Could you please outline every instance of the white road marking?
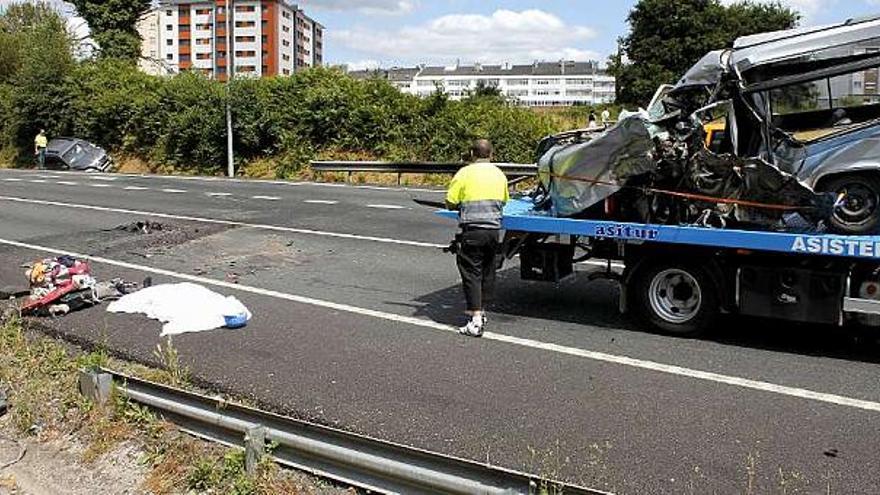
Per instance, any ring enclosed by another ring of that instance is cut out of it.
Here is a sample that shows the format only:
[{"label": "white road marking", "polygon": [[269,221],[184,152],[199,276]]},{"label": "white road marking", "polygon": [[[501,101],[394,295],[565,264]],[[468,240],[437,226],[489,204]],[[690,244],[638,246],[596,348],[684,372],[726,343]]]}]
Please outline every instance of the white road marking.
[{"label": "white road marking", "polygon": [[38,179],[34,180],[30,180],[27,182],[38,184],[46,184],[47,182],[47,180],[41,179]]},{"label": "white road marking", "polygon": [[87,174],[87,178],[88,177],[94,180],[107,181],[116,181],[117,179],[118,178],[105,176],[91,174],[91,175]]},{"label": "white road marking", "polygon": [[54,175],[38,175],[37,178],[46,179],[58,179],[62,177],[55,175]]},{"label": "white road marking", "polygon": [[135,191],[146,191],[150,189],[146,187],[136,186],[128,186],[124,188],[124,190]]},{"label": "white road marking", "polygon": [[408,209],[405,207],[397,205],[377,204],[369,204],[366,208],[381,209],[395,210],[399,210]]},{"label": "white road marking", "polygon": [[262,224],[253,224],[242,222],[153,212],[59,202],[4,196],[0,196],[0,201],[7,201],[25,204],[33,204],[66,208],[108,212],[185,221],[189,221],[238,227],[243,227],[282,232],[321,236],[327,237],[402,245],[424,248],[443,248],[447,245],[378,237],[321,231]]},{"label": "white road marking", "polygon": [[233,195],[231,193],[219,192],[208,192],[207,195],[211,197],[228,197]]},{"label": "white road marking", "polygon": [[24,179],[14,178],[4,178],[3,180],[7,182],[22,182],[23,180]]},{"label": "white road marking", "polygon": [[[328,183],[296,181],[249,179],[217,177],[182,176],[136,174],[113,174],[112,177],[103,176],[99,180],[115,180],[119,178],[139,178],[155,180],[170,180],[216,182],[239,183],[255,185],[305,186],[326,187],[335,187],[382,191],[417,192],[445,194],[445,190],[439,189],[376,186],[364,185],[355,185],[339,183]],[[60,171],[59,174],[70,175],[82,175],[93,178],[99,177],[89,173],[69,171]]]},{"label": "white road marking", "polygon": [[[870,401],[744,378],[600,352],[495,333],[485,333],[484,340],[498,342],[565,355],[692,379],[715,383],[868,411],[880,414],[880,402]],[[47,247],[0,239],[0,244],[59,255],[68,255],[94,262],[173,278],[273,298],[420,327],[454,333],[459,333],[457,328],[437,322],[338,303],[218,280],[167,270]]]},{"label": "white road marking", "polygon": [[89,184],[89,187],[100,188],[107,188],[111,187],[110,185],[106,184],[94,183],[96,184]]},{"label": "white road marking", "polygon": [[174,189],[161,189],[161,192],[175,194],[179,194],[188,192],[186,190]]},{"label": "white road marking", "polygon": [[282,198],[274,196],[254,195],[256,196],[252,196],[252,199],[262,200],[275,201],[280,201]]},{"label": "white road marking", "polygon": [[73,186],[77,186],[78,184],[77,182],[69,181],[57,181],[56,184],[62,185]]},{"label": "white road marking", "polygon": [[304,203],[311,204],[332,205],[340,204],[339,203],[339,201],[327,200],[305,200]]}]

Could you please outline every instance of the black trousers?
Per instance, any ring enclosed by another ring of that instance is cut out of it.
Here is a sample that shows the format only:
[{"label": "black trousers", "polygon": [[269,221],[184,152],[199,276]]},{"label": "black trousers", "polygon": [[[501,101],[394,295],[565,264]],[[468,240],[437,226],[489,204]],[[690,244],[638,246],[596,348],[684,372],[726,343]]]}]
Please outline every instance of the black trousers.
[{"label": "black trousers", "polygon": [[462,280],[468,311],[482,311],[486,305],[490,303],[493,296],[496,276],[496,262],[499,240],[499,231],[494,229],[463,229],[457,261]]}]

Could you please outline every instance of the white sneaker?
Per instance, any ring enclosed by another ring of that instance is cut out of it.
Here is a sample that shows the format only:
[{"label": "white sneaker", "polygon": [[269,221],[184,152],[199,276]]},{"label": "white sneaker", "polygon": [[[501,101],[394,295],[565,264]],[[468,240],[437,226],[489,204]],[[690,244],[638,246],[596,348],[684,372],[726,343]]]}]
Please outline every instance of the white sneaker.
[{"label": "white sneaker", "polygon": [[478,323],[474,320],[470,320],[467,324],[459,329],[459,332],[463,335],[474,337],[480,337],[483,335],[483,331],[482,324]]}]

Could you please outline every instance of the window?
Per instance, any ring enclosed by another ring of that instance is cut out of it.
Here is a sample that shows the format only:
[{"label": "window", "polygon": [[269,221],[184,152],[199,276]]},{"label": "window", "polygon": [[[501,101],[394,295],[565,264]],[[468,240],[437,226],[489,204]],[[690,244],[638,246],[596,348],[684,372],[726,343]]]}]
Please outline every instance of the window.
[{"label": "window", "polygon": [[262,71],[264,74],[268,74],[269,73],[269,69],[267,65],[263,65],[262,67]]},{"label": "window", "polygon": [[167,25],[166,26],[166,31],[173,31],[173,25],[169,25],[171,24]]},{"label": "window", "polygon": [[560,83],[560,79],[539,79],[534,82],[538,85],[556,85]]},{"label": "window", "polygon": [[191,40],[187,39],[181,39],[179,42],[180,46],[183,47],[189,47],[191,44]]},{"label": "window", "polygon": [[227,71],[226,67],[224,66],[222,66],[217,68],[217,74],[221,74],[225,75]]},{"label": "window", "polygon": [[171,10],[166,10],[165,13],[167,17],[173,16],[173,11]]},{"label": "window", "polygon": [[173,60],[173,55],[171,54],[167,54],[166,57],[166,59],[170,61],[171,60]]},{"label": "window", "polygon": [[256,72],[256,67],[251,65],[244,65],[242,66],[237,66],[236,68],[236,72],[243,73],[251,73]]},{"label": "window", "polygon": [[291,19],[291,15],[290,12],[285,10],[282,14],[282,16],[286,19]]},{"label": "window", "polygon": [[218,51],[217,53],[217,57],[218,59],[222,59],[226,58],[227,54],[226,51]]},{"label": "window", "polygon": [[591,79],[581,78],[577,78],[579,79],[570,79],[566,80],[566,84],[570,86],[578,86],[589,85],[593,82],[592,81]]},{"label": "window", "polygon": [[208,23],[205,23],[201,24],[196,24],[196,29],[201,30],[210,30],[213,28],[212,24]]},{"label": "window", "polygon": [[267,35],[263,35],[261,38],[262,43],[266,44],[267,42],[268,44],[268,37]]},{"label": "window", "polygon": [[220,15],[221,15],[225,14],[225,7],[221,6],[218,6],[217,9],[217,14]]},{"label": "window", "polygon": [[191,56],[187,54],[181,54],[180,57],[180,62],[190,62],[191,60]]},{"label": "window", "polygon": [[254,12],[255,12],[255,6],[251,5],[247,5],[243,6],[235,6],[235,12],[241,13]]},{"label": "window", "polygon": [[206,46],[211,44],[211,39],[209,38],[200,38],[196,40],[196,45]]},{"label": "window", "polygon": [[235,23],[235,27],[240,28],[252,28],[256,26],[256,25],[255,21],[236,21]]},{"label": "window", "polygon": [[196,12],[197,15],[210,15],[211,13],[211,9],[197,9]]},{"label": "window", "polygon": [[255,57],[257,53],[253,50],[240,50],[235,52],[235,56],[238,57]]},{"label": "window", "polygon": [[291,59],[290,55],[286,54],[284,54],[283,53],[282,58],[285,61],[289,61]]},{"label": "window", "polygon": [[283,75],[288,76],[286,75],[290,75],[290,70],[288,69],[283,69]]},{"label": "window", "polygon": [[179,26],[179,30],[182,32],[189,32],[190,30],[190,25],[188,24],[182,24]]},{"label": "window", "polygon": [[796,113],[801,113],[830,108],[826,89],[824,98],[822,95],[823,92],[818,82],[813,82],[794,85],[772,90],[770,93],[772,110],[774,115],[786,115]]},{"label": "window", "polygon": [[282,40],[282,44],[284,47],[288,47],[290,46],[290,42],[287,40]]},{"label": "window", "polygon": [[211,53],[198,53],[196,56],[197,60],[210,60],[212,57]]},{"label": "window", "polygon": [[238,43],[251,43],[256,41],[256,37],[254,36],[236,36],[234,40]]},{"label": "window", "polygon": [[173,39],[167,39],[166,41],[166,45],[169,46],[173,46]]},{"label": "window", "polygon": [[288,33],[290,32],[290,28],[287,26],[282,26],[282,28],[283,32]]},{"label": "window", "polygon": [[507,85],[510,86],[528,86],[529,84],[529,80],[527,79],[511,79],[507,80]]}]

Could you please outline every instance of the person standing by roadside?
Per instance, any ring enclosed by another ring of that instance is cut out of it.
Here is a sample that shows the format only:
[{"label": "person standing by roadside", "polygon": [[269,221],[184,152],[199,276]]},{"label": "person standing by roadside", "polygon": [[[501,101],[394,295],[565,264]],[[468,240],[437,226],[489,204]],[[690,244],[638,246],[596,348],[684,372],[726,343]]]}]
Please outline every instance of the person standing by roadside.
[{"label": "person standing by roadside", "polygon": [[35,156],[40,170],[41,169],[45,169],[46,153],[48,142],[45,129],[41,129],[39,133],[35,138],[34,142],[35,146]]},{"label": "person standing by roadside", "polygon": [[459,212],[461,230],[457,260],[467,306],[466,315],[468,319],[467,324],[459,329],[461,334],[475,337],[482,337],[487,321],[485,310],[493,295],[497,268],[496,261],[504,206],[509,200],[508,182],[504,173],[492,163],[493,147],[488,140],[482,139],[474,142],[471,151],[472,164],[460,169],[452,180],[447,193],[446,202],[448,208]]},{"label": "person standing by roadside", "polygon": [[601,120],[603,127],[607,127],[610,122],[611,116],[611,114],[608,108],[605,108],[601,113]]},{"label": "person standing by roadside", "polygon": [[588,120],[588,129],[595,129],[597,126],[597,118],[595,112],[596,111],[590,110]]}]

